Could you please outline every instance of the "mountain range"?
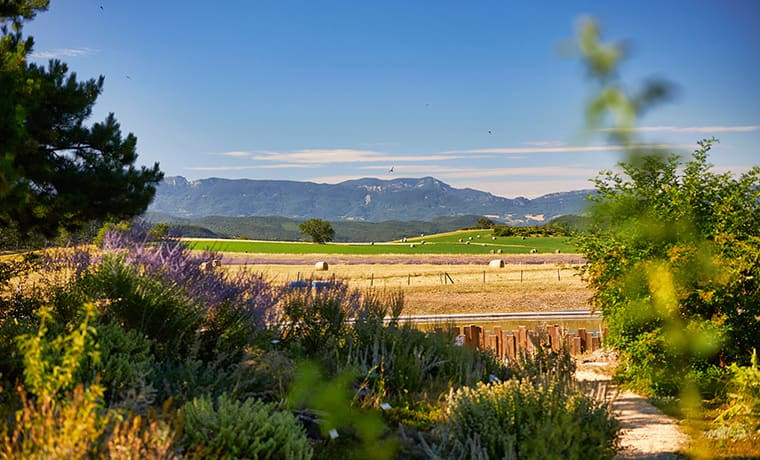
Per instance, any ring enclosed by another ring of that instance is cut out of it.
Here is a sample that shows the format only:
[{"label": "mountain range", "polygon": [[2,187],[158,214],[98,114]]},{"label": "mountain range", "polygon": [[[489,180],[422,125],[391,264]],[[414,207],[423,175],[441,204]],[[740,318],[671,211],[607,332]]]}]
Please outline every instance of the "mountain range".
[{"label": "mountain range", "polygon": [[468,188],[458,189],[432,177],[385,180],[366,178],[331,184],[291,181],[210,178],[190,181],[180,176],[166,177],[159,185],[154,199],[148,211],[188,219],[195,219],[210,216],[244,217],[253,216],[280,216],[298,220],[318,218],[334,221],[355,221],[378,222],[391,220],[406,221],[429,221],[435,218],[449,216],[482,215],[498,222],[514,225],[533,225],[542,223],[562,215],[583,213],[590,190],[553,193],[531,199],[520,197],[511,199]]}]

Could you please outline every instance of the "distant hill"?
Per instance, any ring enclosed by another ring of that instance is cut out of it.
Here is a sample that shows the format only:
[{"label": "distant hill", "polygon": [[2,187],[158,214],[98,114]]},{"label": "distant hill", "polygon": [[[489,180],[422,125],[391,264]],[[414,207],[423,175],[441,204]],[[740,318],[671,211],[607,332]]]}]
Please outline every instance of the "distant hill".
[{"label": "distant hill", "polygon": [[[283,217],[243,217],[209,216],[198,219],[177,218],[166,214],[149,212],[144,216],[150,223],[166,223],[170,225],[171,236],[226,238],[242,237],[249,239],[294,241],[308,239],[301,234],[298,228],[301,221]],[[331,222],[335,232],[335,242],[346,242],[389,241],[424,234],[441,233],[475,225],[479,216],[439,217],[428,222],[420,221],[393,221],[373,222],[335,221]]]},{"label": "distant hill", "polygon": [[386,180],[367,178],[334,184],[319,184],[308,182],[212,178],[190,181],[180,176],[166,178],[158,187],[156,195],[148,211],[168,214],[177,217],[196,219],[207,216],[247,217],[254,216],[280,216],[300,220],[316,217],[332,221],[356,221],[379,222],[392,220],[401,221],[430,221],[435,218],[472,215],[487,216],[493,220],[514,225],[533,225],[542,223],[561,215],[582,213],[590,190],[554,193],[533,199],[523,198],[509,199],[469,188],[458,189],[432,177]]}]

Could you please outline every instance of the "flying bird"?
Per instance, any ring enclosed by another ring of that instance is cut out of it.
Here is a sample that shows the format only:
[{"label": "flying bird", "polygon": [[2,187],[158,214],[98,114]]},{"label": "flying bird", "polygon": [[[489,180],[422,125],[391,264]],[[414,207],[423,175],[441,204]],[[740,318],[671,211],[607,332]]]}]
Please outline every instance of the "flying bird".
[{"label": "flying bird", "polygon": [[392,166],[389,170],[388,172],[391,173],[395,172],[394,171],[394,167]]},{"label": "flying bird", "polygon": [[131,77],[129,75],[125,75],[126,78],[130,80],[131,80]]},{"label": "flying bird", "polygon": [[101,5],[100,4],[100,9],[103,10],[104,10],[103,6]]},{"label": "flying bird", "polygon": [[492,134],[492,131],[490,130],[488,130],[488,134]]}]

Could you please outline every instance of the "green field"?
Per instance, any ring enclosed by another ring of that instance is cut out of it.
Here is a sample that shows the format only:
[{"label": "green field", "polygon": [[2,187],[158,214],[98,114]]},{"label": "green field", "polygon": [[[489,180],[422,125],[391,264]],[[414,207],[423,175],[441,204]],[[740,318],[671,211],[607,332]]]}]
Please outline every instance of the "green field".
[{"label": "green field", "polygon": [[539,253],[554,253],[557,249],[564,253],[574,253],[574,247],[570,245],[567,237],[500,237],[493,239],[491,230],[473,230],[411,238],[405,243],[395,242],[368,244],[370,243],[336,243],[320,244],[297,242],[269,242],[233,240],[200,241],[194,240],[186,241],[191,249],[208,250],[226,252],[281,254],[353,254],[360,255],[393,254],[488,254],[501,248],[503,254],[528,254],[533,248]]}]

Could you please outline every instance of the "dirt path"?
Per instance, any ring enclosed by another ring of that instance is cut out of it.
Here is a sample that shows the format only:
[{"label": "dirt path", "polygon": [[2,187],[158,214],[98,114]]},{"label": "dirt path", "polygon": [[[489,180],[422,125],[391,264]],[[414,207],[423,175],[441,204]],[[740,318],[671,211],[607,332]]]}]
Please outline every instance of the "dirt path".
[{"label": "dirt path", "polygon": [[[621,425],[620,449],[616,459],[656,459],[679,458],[675,453],[685,447],[688,439],[679,428],[676,420],[664,414],[644,398],[631,392],[626,391],[619,393],[613,403],[613,410]],[[576,372],[576,379],[581,380],[609,380],[608,376],[589,370],[584,369]]]}]

